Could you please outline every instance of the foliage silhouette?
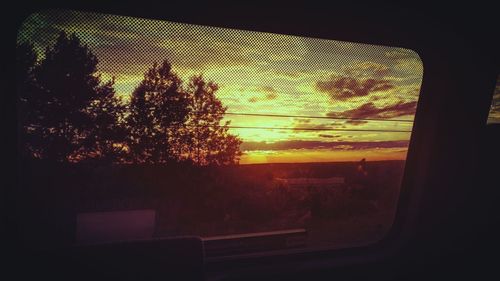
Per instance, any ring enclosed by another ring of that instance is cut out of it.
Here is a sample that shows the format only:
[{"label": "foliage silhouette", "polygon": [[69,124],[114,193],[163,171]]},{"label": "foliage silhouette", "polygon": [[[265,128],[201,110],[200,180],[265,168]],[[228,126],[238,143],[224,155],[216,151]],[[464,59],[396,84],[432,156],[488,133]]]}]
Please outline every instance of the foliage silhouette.
[{"label": "foliage silhouette", "polygon": [[187,99],[181,87],[182,83],[181,79],[173,72],[169,61],[165,61],[160,65],[156,63],[145,73],[142,81],[132,94],[127,121],[129,138],[127,139],[130,152],[130,159],[135,163],[165,163],[175,159],[171,149],[172,128],[180,126],[185,121],[187,114]]},{"label": "foliage silhouette", "polygon": [[201,76],[193,76],[190,80],[186,90],[188,101],[189,114],[186,122],[183,127],[177,130],[177,139],[180,140],[177,145],[182,147],[177,149],[180,153],[181,157],[189,159],[198,165],[229,165],[238,163],[241,152],[239,148],[242,141],[237,137],[228,133],[230,121],[221,124],[223,118],[227,108],[223,106],[221,101],[217,98],[215,94],[218,89],[218,85],[211,81],[207,82]]},{"label": "foliage silhouette", "polygon": [[[117,142],[120,135],[116,129],[120,126],[119,117],[122,113],[122,107],[119,107],[120,101],[115,95],[112,81],[102,84],[96,68],[98,62],[97,58],[86,45],[82,44],[79,38],[74,34],[68,35],[62,31],[58,36],[54,45],[46,49],[44,58],[33,67],[32,73],[34,86],[30,86],[31,90],[27,90],[29,83],[18,81],[19,99],[23,106],[19,108],[19,113],[29,112],[20,124],[22,131],[27,132],[32,136],[26,148],[29,154],[35,157],[60,162],[75,162],[87,159],[106,159],[111,160],[113,154],[118,151],[113,144]],[[18,48],[19,62],[24,53],[24,62],[34,61],[25,43],[19,43]],[[18,63],[19,73],[29,68]]]},{"label": "foliage silhouette", "polygon": [[37,55],[32,44],[25,42],[16,45],[16,79],[17,101],[18,138],[18,148],[21,158],[29,158],[31,153],[28,153],[28,148],[33,146],[33,143],[36,143],[36,136],[30,128],[30,124],[39,116],[40,105],[36,95],[36,85],[33,72],[37,59]]},{"label": "foliage silhouette", "polygon": [[78,155],[84,155],[86,161],[91,160],[97,160],[102,163],[106,163],[123,162],[127,158],[126,141],[128,131],[125,122],[125,117],[127,113],[126,106],[121,99],[117,97],[113,87],[114,83],[114,79],[100,86],[97,90],[97,96],[85,110],[91,122],[96,125],[88,132]]},{"label": "foliage silhouette", "polygon": [[159,64],[155,63],[146,72],[143,79],[133,92],[128,105],[118,96],[114,88],[115,79],[103,83],[97,69],[98,59],[92,52],[74,33],[69,35],[61,31],[53,46],[47,48],[43,57],[39,61],[31,43],[25,42],[18,43],[16,56],[17,68],[19,151],[23,157],[42,159],[59,162],[83,162],[157,164],[173,163],[182,161],[196,165],[225,165],[238,163],[241,153],[240,149],[241,139],[228,133],[229,122],[221,123],[227,109],[215,95],[218,85],[212,82],[205,82],[202,76],[193,76],[186,87],[177,74],[173,72],[170,62],[166,60]]}]

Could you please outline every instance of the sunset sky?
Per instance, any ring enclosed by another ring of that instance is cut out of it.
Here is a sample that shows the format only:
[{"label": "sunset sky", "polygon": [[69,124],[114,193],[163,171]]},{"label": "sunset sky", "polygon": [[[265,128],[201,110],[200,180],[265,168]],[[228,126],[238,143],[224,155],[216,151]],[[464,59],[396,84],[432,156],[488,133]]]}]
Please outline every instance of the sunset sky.
[{"label": "sunset sky", "polygon": [[[235,127],[272,127],[280,129],[231,128],[230,132],[243,139],[241,163],[357,161],[364,157],[368,160],[405,159],[423,73],[422,62],[415,52],[404,49],[284,35],[227,29],[90,13],[47,11],[33,14],[26,19],[19,33],[18,41],[31,40],[40,55],[47,46],[52,45],[59,31],[75,32],[99,59],[98,69],[104,80],[116,77],[116,92],[127,99],[141,80],[145,71],[156,61],[168,59],[179,76],[186,80],[192,75],[201,74],[208,80],[216,82],[220,87],[217,95],[228,108],[227,113],[243,113],[294,116],[290,117],[254,116],[227,114],[225,118]],[[332,117],[337,119],[296,117],[298,116]],[[358,119],[384,119],[379,121]],[[348,120],[341,118],[357,118]]]}]

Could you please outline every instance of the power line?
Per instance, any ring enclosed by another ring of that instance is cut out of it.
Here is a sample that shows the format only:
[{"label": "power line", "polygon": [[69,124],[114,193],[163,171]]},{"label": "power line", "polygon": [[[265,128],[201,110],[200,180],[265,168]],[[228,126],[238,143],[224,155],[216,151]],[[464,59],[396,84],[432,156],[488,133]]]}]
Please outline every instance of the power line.
[{"label": "power line", "polygon": [[250,113],[228,112],[224,114],[229,115],[250,116],[273,117],[285,117],[283,118],[289,117],[293,118],[316,119],[322,119],[343,120],[347,120],[370,121],[383,121],[402,122],[406,122],[411,123],[414,121],[412,120],[398,119],[394,119],[388,120],[390,119],[374,118],[365,118],[343,117],[320,116],[291,115],[279,114],[270,114]]},{"label": "power line", "polygon": [[[316,119],[342,120],[370,121],[395,122],[413,123],[413,120],[403,119],[395,119],[373,118],[346,117],[321,116],[297,115],[278,114],[266,113],[256,113],[234,112],[225,112],[224,115],[244,116],[265,117],[288,118],[293,118]],[[131,105],[122,105],[121,107],[125,109],[130,109]],[[144,108],[146,109],[153,110],[158,109],[155,107]],[[100,108],[113,108],[108,106],[100,106]]]},{"label": "power line", "polygon": [[[281,130],[304,131],[342,131],[365,132],[375,132],[386,133],[390,132],[401,133],[411,133],[411,130],[393,130],[359,129],[336,128],[328,127],[308,127],[310,128],[304,127],[277,127],[255,126],[236,126],[228,125],[227,128],[232,129],[249,129],[272,130]],[[184,126],[186,127],[205,128],[209,126],[195,125]],[[31,124],[25,127],[34,127],[43,128],[43,126],[34,124]],[[176,128],[178,127],[173,125],[167,127]],[[216,126],[219,127],[225,127],[223,126]]]},{"label": "power line", "polygon": [[282,130],[286,130],[307,131],[346,131],[367,132],[391,132],[406,133],[410,133],[413,131],[405,130],[386,130],[364,129],[348,129],[326,128],[316,128],[294,127],[275,127],[253,126],[227,126],[228,128],[241,129],[261,129]]}]

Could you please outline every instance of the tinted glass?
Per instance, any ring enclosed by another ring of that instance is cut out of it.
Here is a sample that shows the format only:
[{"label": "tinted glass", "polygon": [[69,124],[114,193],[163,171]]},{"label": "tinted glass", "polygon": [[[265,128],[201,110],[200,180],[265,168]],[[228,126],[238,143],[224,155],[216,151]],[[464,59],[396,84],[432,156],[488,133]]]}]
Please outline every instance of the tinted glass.
[{"label": "tinted glass", "polygon": [[25,240],[36,245],[69,244],[182,235],[199,235],[210,241],[256,236],[304,235],[282,247],[344,247],[367,244],[379,240],[391,227],[395,212],[423,74],[422,62],[416,53],[408,49],[194,25],[119,16],[68,11],[45,11],[28,16],[19,32],[17,57],[20,178],[23,195],[20,202]]}]

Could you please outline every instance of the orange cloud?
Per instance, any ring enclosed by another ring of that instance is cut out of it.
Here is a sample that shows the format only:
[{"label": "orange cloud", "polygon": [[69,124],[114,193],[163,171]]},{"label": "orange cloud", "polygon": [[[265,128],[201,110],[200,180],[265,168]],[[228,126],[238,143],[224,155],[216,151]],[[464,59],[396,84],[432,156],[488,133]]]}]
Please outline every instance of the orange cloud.
[{"label": "orange cloud", "polygon": [[315,87],[318,91],[329,94],[332,100],[346,100],[351,98],[358,97],[366,96],[372,92],[388,90],[395,87],[390,81],[383,79],[367,78],[369,79],[358,79],[353,77],[341,76],[331,76],[330,79],[322,81],[322,80],[316,82]]},{"label": "orange cloud", "polygon": [[[416,109],[417,101],[413,101],[407,102],[400,101],[396,103],[388,106],[382,107],[376,107],[373,102],[369,102],[362,105],[357,108],[351,110],[347,110],[342,112],[333,112],[327,113],[327,116],[332,117],[338,117],[358,119],[369,118],[391,118],[415,114]],[[359,120],[351,120],[350,123],[354,125]]]}]

